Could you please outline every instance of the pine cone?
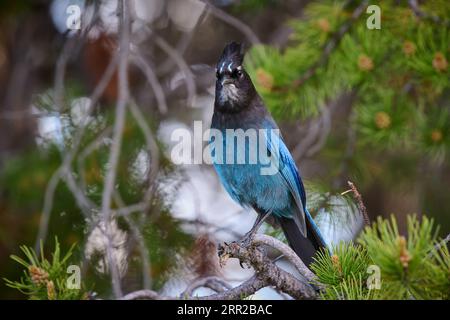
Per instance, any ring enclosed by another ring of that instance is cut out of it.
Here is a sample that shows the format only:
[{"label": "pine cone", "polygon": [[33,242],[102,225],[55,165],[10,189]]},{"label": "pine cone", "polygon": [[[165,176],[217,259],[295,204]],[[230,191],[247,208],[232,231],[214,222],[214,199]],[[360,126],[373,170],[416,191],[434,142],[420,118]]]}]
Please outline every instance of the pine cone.
[{"label": "pine cone", "polygon": [[256,72],[256,78],[259,85],[263,88],[269,91],[272,90],[274,84],[274,80],[272,75],[263,69],[262,68],[258,68]]},{"label": "pine cone", "polygon": [[331,260],[333,265],[339,272],[340,273],[342,273],[342,268],[340,263],[339,258],[338,256],[334,254],[334,255],[331,256]]},{"label": "pine cone", "polygon": [[328,20],[324,18],[322,18],[317,21],[318,28],[319,27],[323,32],[328,33],[330,30],[330,24]]},{"label": "pine cone", "polygon": [[36,266],[30,266],[28,269],[30,275],[33,282],[34,283],[39,286],[47,284],[49,276],[49,274],[44,270],[43,269]]},{"label": "pine cone", "polygon": [[431,132],[431,140],[436,143],[441,141],[443,137],[442,131],[437,129],[436,129]]},{"label": "pine cone", "polygon": [[380,129],[385,129],[391,126],[391,119],[389,115],[385,112],[381,111],[382,112],[377,112],[375,116],[375,122],[376,126]]},{"label": "pine cone", "polygon": [[360,70],[365,71],[371,71],[374,67],[374,65],[372,59],[368,56],[363,54],[359,56],[358,61],[358,66]]},{"label": "pine cone", "polygon": [[403,51],[406,56],[410,56],[414,54],[416,50],[416,47],[414,43],[410,41],[405,41],[403,45]]},{"label": "pine cone", "polygon": [[442,52],[436,52],[433,61],[433,66],[436,70],[440,72],[444,72],[446,71],[448,67],[448,63],[445,57]]},{"label": "pine cone", "polygon": [[51,281],[51,280],[47,282],[47,296],[49,300],[56,300],[56,294],[55,287],[53,281]]},{"label": "pine cone", "polygon": [[409,252],[406,247],[406,241],[405,237],[401,236],[397,239],[400,251],[400,258],[399,258],[402,265],[405,269],[407,268],[411,259]]}]

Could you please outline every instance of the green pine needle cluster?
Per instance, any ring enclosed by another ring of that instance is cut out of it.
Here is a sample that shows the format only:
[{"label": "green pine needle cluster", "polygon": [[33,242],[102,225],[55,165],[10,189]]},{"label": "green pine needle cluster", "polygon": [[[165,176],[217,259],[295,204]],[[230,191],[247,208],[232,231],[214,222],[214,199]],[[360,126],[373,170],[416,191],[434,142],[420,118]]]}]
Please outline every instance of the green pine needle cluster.
[{"label": "green pine needle cluster", "polygon": [[320,253],[317,257],[311,268],[317,276],[319,282],[325,285],[325,289],[321,294],[322,299],[341,299],[345,300],[362,299],[450,299],[450,257],[447,245],[437,241],[437,228],[434,228],[433,220],[424,217],[420,220],[415,216],[409,216],[407,220],[407,237],[400,235],[394,216],[389,220],[379,218],[371,227],[367,227],[358,239],[358,243],[341,243],[332,249],[332,253],[326,251]]},{"label": "green pine needle cluster", "polygon": [[32,248],[25,246],[19,247],[27,259],[25,260],[18,256],[12,254],[11,259],[15,261],[26,269],[23,270],[23,276],[19,281],[15,281],[4,279],[7,286],[18,290],[32,300],[72,300],[87,299],[87,293],[83,288],[82,283],[78,289],[71,288],[67,285],[69,278],[72,274],[68,272],[69,260],[72,256],[74,246],[71,247],[64,256],[62,256],[59,242],[55,237],[55,246],[53,251],[51,260],[47,260],[44,255],[44,251],[41,244],[41,249],[39,254]]},{"label": "green pine needle cluster", "polygon": [[[443,25],[429,20],[417,18],[407,2],[385,1],[377,3],[381,9],[381,29],[368,29],[366,23],[369,15],[364,12],[352,23],[350,18],[359,1],[339,2],[331,1],[312,2],[306,9],[303,18],[288,22],[293,30],[291,41],[285,49],[281,50],[268,46],[256,46],[251,50],[247,64],[258,90],[275,116],[286,119],[299,118],[303,119],[317,116],[326,103],[351,90],[355,95],[352,125],[358,133],[358,145],[384,149],[388,147],[394,150],[400,147],[427,155],[433,160],[444,161],[450,152],[449,81],[449,48],[450,38],[449,29]],[[450,6],[448,1],[435,0],[424,2],[421,7],[428,15],[450,17]],[[320,58],[325,47],[334,41],[341,27],[349,24],[349,30],[336,42],[330,54],[308,79],[298,82]]]}]

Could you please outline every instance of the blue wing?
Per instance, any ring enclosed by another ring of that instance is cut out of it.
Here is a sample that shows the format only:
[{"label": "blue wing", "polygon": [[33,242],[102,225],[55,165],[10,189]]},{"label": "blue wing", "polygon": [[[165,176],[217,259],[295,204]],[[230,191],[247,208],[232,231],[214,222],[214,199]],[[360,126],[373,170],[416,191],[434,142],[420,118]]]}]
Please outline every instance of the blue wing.
[{"label": "blue wing", "polygon": [[275,157],[278,162],[279,168],[279,173],[283,179],[282,179],[292,196],[298,209],[294,212],[292,212],[292,217],[304,236],[307,234],[306,229],[305,216],[311,218],[306,208],[306,199],[304,187],[297,168],[293,159],[281,136],[273,131],[269,130],[266,134],[267,147],[271,155]]}]

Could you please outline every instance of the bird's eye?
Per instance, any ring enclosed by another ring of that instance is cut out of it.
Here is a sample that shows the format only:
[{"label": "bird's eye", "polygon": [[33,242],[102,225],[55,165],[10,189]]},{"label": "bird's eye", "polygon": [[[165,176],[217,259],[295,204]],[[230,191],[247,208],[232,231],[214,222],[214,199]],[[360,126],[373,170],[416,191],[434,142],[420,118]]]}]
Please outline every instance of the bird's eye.
[{"label": "bird's eye", "polygon": [[216,70],[216,78],[219,78],[220,76],[219,70]]},{"label": "bird's eye", "polygon": [[232,73],[232,77],[234,78],[238,78],[242,76],[242,71],[238,69],[234,69]]}]

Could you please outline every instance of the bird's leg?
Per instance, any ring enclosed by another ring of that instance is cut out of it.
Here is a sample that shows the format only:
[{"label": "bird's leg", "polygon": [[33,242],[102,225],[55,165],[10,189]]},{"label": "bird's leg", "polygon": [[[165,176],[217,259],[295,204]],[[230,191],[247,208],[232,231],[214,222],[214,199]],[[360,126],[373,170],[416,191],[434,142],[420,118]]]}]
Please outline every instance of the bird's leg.
[{"label": "bird's leg", "polygon": [[271,213],[271,211],[269,210],[262,214],[258,214],[258,216],[253,226],[250,230],[250,231],[246,233],[241,242],[244,247],[248,247],[251,243],[255,234],[261,226],[262,224]]}]

